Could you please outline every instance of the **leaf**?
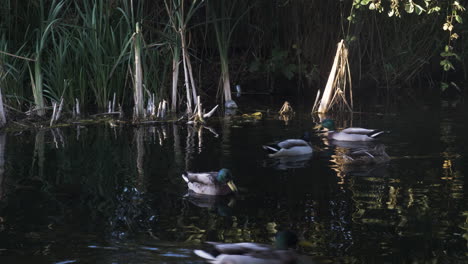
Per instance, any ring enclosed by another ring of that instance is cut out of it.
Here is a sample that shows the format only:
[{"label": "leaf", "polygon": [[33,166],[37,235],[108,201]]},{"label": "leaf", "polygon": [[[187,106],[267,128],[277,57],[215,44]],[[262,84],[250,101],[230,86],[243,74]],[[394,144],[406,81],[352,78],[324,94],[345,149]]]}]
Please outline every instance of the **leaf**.
[{"label": "leaf", "polygon": [[433,12],[438,12],[442,9],[441,8],[437,6],[435,7],[434,7],[428,10],[428,14],[435,13]]},{"label": "leaf", "polygon": [[454,87],[460,92],[461,92],[461,91],[460,87],[455,83],[453,82],[449,83]]},{"label": "leaf", "polygon": [[362,5],[366,5],[369,4],[370,0],[361,0],[360,4]]},{"label": "leaf", "polygon": [[445,59],[441,61],[440,64],[443,67],[444,71],[449,71],[451,69],[456,69],[452,66],[454,65],[447,59]]},{"label": "leaf", "polygon": [[447,83],[443,82],[441,82],[440,87],[442,92],[446,90],[449,86]]},{"label": "leaf", "polygon": [[443,24],[443,29],[444,31],[448,30],[448,29],[450,25],[451,24],[447,22]]},{"label": "leaf", "polygon": [[414,3],[415,10],[417,14],[418,15],[420,15],[426,10],[419,5],[415,4]]},{"label": "leaf", "polygon": [[410,3],[405,4],[405,11],[408,13],[413,13],[414,11],[414,5],[411,1]]},{"label": "leaf", "polygon": [[445,52],[440,53],[440,56],[444,57],[448,57],[456,55],[452,52],[447,52],[443,51]]},{"label": "leaf", "polygon": [[455,15],[455,19],[458,23],[463,24],[463,21],[460,15]]}]

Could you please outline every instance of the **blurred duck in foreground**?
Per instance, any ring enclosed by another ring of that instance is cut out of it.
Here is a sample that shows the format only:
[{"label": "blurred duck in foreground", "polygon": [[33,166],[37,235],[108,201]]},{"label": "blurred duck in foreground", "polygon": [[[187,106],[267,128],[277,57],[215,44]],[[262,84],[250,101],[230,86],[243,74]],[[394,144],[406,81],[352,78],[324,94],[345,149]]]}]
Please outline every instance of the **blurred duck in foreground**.
[{"label": "blurred duck in foreground", "polygon": [[[200,250],[194,250],[194,253],[200,257],[205,259],[208,263],[219,264],[293,264],[298,263],[300,256],[295,253],[294,248],[299,244],[306,246],[311,243],[304,241],[299,241],[297,235],[290,231],[279,231],[276,235],[274,246],[264,244],[252,243],[231,243],[233,244],[223,243],[207,242],[211,247],[211,249],[206,251]],[[310,261],[306,263],[311,263]]]}]

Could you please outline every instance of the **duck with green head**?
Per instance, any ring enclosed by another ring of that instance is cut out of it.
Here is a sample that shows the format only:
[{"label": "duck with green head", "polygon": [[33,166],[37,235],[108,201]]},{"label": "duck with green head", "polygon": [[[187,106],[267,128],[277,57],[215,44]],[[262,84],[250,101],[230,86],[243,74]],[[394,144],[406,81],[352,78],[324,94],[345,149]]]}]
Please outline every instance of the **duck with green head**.
[{"label": "duck with green head", "polygon": [[182,177],[188,185],[188,189],[198,194],[211,195],[224,195],[237,192],[238,190],[236,186],[233,181],[233,176],[230,170],[224,168],[216,172],[202,172],[198,173],[188,172],[182,175]]},{"label": "duck with green head", "polygon": [[299,242],[298,238],[295,233],[288,231],[281,231],[276,234],[274,246],[263,244],[244,242],[246,243],[231,243],[233,244],[208,242],[207,243],[214,247],[207,251],[199,250],[194,250],[194,253],[200,257],[204,258],[207,262],[215,264],[267,264],[278,264],[297,263],[298,257],[294,250],[298,243],[301,244],[306,244],[309,242]]},{"label": "duck with green head", "polygon": [[326,129],[328,138],[339,141],[373,141],[380,135],[385,132],[380,130],[361,128],[355,127],[346,128],[340,131],[336,131],[335,124],[332,119],[324,119],[318,127]]}]

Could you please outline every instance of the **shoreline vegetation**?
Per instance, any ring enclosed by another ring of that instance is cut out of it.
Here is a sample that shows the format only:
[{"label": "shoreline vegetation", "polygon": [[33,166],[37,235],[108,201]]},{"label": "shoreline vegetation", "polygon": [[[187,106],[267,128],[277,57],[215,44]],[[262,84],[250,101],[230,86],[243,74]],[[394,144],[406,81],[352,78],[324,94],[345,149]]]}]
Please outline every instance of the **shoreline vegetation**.
[{"label": "shoreline vegetation", "polygon": [[[332,96],[327,92],[328,101],[339,100],[338,107],[326,106],[327,110],[352,111],[353,97],[371,92],[385,98],[417,97],[424,93],[465,95],[465,89],[461,83],[466,82],[468,71],[465,65],[467,54],[466,35],[468,31],[462,17],[466,10],[458,1],[370,1],[366,0],[342,1],[303,1],[193,0],[136,1],[130,0],[85,0],[81,1],[37,0],[26,1],[6,0],[0,11],[0,127],[51,127],[80,122],[119,122],[137,124],[184,121],[190,123],[203,123],[217,111],[238,108],[231,86],[255,83],[255,79],[261,79],[268,91],[260,91],[255,87],[246,92],[263,92],[280,95],[286,89],[280,85],[286,81],[293,83],[294,91],[286,91],[296,95],[310,95],[309,101],[317,103],[320,91],[333,85],[338,86]],[[337,43],[346,43],[346,48],[338,64]],[[319,110],[329,103],[322,100]],[[210,109],[204,108],[204,104],[216,106]],[[83,120],[83,112],[90,113]],[[351,85],[360,89],[351,91]]]}]

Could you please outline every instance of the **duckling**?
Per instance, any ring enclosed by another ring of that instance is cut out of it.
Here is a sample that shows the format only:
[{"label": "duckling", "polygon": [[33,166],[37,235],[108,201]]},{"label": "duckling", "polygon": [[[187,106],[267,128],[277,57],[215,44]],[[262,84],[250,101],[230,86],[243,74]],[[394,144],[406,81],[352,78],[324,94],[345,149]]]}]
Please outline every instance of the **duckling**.
[{"label": "duckling", "polygon": [[308,132],[306,132],[303,139],[287,139],[277,143],[267,145],[263,145],[263,149],[267,150],[270,154],[267,156],[272,157],[286,157],[312,154],[313,150],[309,143],[306,141],[309,137]]},{"label": "duckling", "polygon": [[326,119],[321,122],[321,127],[326,128],[327,130],[327,137],[334,140],[341,141],[373,141],[380,135],[384,133],[384,131],[372,129],[361,128],[357,128],[353,127],[344,129],[340,131],[335,131],[335,125],[333,120],[329,119]]},{"label": "duckling", "polygon": [[237,192],[238,190],[236,186],[233,181],[233,175],[229,169],[224,168],[217,172],[202,172],[198,173],[188,172],[182,175],[182,177],[188,185],[189,190],[199,194],[210,195],[224,195]]},{"label": "duckling", "polygon": [[194,250],[194,253],[208,262],[215,264],[243,264],[247,263],[258,264],[279,264],[296,263],[298,258],[297,255],[293,249],[298,243],[298,238],[292,231],[281,231],[276,234],[275,244],[274,247],[269,245],[254,243],[234,243],[230,244],[226,243],[219,243],[207,242],[214,247],[209,254],[207,251],[199,250]]}]

